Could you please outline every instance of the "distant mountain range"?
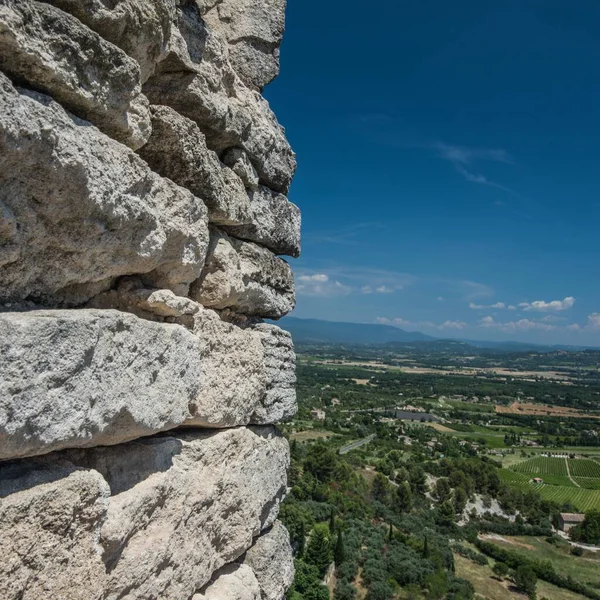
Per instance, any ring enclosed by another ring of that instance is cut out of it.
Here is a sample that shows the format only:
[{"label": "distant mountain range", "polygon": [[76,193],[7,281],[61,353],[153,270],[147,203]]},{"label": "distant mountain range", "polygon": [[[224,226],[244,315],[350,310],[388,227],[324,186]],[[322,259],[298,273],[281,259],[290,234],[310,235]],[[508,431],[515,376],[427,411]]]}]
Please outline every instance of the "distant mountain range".
[{"label": "distant mountain range", "polygon": [[301,319],[293,317],[286,317],[280,322],[281,326],[291,332],[295,342],[312,343],[342,343],[377,344],[395,342],[431,341],[436,338],[417,332],[408,332],[393,326],[378,324],[365,324],[327,321],[314,319]]},{"label": "distant mountain range", "polygon": [[423,347],[429,346],[431,351],[439,350],[448,351],[471,348],[476,349],[488,349],[500,352],[547,352],[559,350],[578,350],[591,349],[587,346],[542,345],[512,341],[479,341],[463,339],[445,339],[435,338],[419,332],[409,332],[393,326],[381,324],[370,324],[338,322],[314,319],[302,319],[294,317],[285,317],[278,324],[291,333],[296,343],[351,344],[414,344]]}]

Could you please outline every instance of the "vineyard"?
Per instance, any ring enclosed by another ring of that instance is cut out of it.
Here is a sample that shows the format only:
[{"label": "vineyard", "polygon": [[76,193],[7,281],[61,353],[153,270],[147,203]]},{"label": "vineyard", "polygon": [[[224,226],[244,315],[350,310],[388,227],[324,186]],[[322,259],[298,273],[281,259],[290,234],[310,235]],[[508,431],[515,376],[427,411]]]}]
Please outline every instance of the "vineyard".
[{"label": "vineyard", "polygon": [[[537,457],[512,466],[510,469],[501,469],[500,474],[503,481],[512,486],[523,490],[532,489],[538,492],[545,499],[561,504],[571,504],[579,510],[584,512],[594,508],[600,509],[600,463],[593,460],[583,459],[571,459],[547,457]],[[544,483],[533,483],[532,478],[542,478]]]}]

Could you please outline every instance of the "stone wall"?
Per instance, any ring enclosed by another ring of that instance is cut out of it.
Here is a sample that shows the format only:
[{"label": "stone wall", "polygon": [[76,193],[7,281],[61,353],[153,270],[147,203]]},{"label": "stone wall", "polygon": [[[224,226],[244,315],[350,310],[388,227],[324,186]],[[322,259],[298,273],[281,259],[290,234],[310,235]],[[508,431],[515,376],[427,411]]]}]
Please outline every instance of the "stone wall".
[{"label": "stone wall", "polygon": [[295,357],[290,334],[262,320],[279,318],[295,308],[294,277],[284,257],[300,255],[300,212],[286,197],[295,169],[295,156],[261,91],[278,73],[286,0],[0,0],[0,598],[8,600],[223,600],[227,599],[280,600],[294,577],[289,536],[276,517],[287,488],[288,444],[273,424],[296,413]]}]

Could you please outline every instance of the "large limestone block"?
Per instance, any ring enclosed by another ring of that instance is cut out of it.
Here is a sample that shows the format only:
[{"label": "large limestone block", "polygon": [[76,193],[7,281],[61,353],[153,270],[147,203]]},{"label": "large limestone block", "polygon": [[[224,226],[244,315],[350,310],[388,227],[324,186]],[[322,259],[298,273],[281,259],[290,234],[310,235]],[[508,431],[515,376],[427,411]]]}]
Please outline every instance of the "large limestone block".
[{"label": "large limestone block", "polygon": [[226,232],[235,237],[254,242],[266,247],[275,253],[295,257],[300,255],[301,244],[300,240],[301,220],[300,210],[283,195],[273,191],[264,186],[260,186],[256,191],[249,190],[251,217],[250,223],[239,225],[227,225],[223,227]]},{"label": "large limestone block", "polygon": [[205,7],[204,18],[215,31],[229,43],[229,60],[240,77],[249,87],[262,88],[273,80],[279,74],[279,48],[284,33],[286,0],[226,0],[216,3],[211,0],[201,2]]},{"label": "large limestone block", "polygon": [[109,286],[117,276],[142,273],[148,282],[186,295],[189,285],[201,274],[208,243],[207,212],[203,202],[186,190],[152,172],[143,160],[84,121],[75,118],[46,96],[31,92],[17,91],[5,76],[0,74],[0,303],[28,298],[47,303],[82,303]]},{"label": "large limestone block", "polygon": [[208,307],[219,309],[227,308],[244,315],[278,319],[294,309],[295,301],[293,274],[287,262],[275,256],[268,250],[258,245],[233,238],[213,228],[205,267],[199,280],[192,285],[190,294],[193,299]]},{"label": "large limestone block", "polygon": [[256,540],[254,544],[247,552],[243,559],[242,564],[251,568],[259,584],[262,600],[282,600],[293,581],[295,572],[292,549],[288,532],[280,522],[276,521],[270,530],[262,533]]},{"label": "large limestone block", "polygon": [[232,147],[239,147],[246,151],[263,184],[279,192],[287,193],[296,168],[295,156],[288,143],[283,129],[279,124],[268,103],[259,93],[245,86],[230,65],[225,44],[211,29],[206,26],[195,3],[191,3],[178,9],[167,56],[158,66],[153,76],[148,79],[143,88],[152,103],[170,106],[178,112],[196,122],[205,135],[208,147],[220,154]]},{"label": "large limestone block", "polygon": [[189,190],[204,201],[208,209],[211,223],[236,225],[251,222],[250,204],[248,195],[240,178],[220,161],[216,153],[207,147],[205,137],[195,122],[180,115],[171,108],[164,106],[151,106],[153,133],[148,142],[138,153],[156,172]]},{"label": "large limestone block", "polygon": [[108,508],[109,486],[97,471],[79,469],[67,461],[57,460],[51,462],[31,460],[26,463],[17,462],[0,465],[0,597],[4,600],[36,600],[40,599],[81,600],[102,600],[106,575],[101,556],[100,531]]},{"label": "large limestone block", "polygon": [[208,209],[210,221],[224,227],[234,236],[264,245],[276,253],[298,256],[300,251],[300,211],[285,196],[258,184],[258,176],[255,181],[252,175],[253,168],[245,152],[237,147],[230,150],[224,158],[233,168],[226,167],[214,152],[207,147],[205,137],[196,123],[165,106],[151,106],[153,135],[139,153],[154,171],[188,189],[204,201]]},{"label": "large limestone block", "polygon": [[251,568],[244,565],[233,564],[227,565],[221,569],[213,576],[213,580],[202,593],[194,595],[192,600],[261,600],[261,591],[257,580]]},{"label": "large limestone block", "polygon": [[237,560],[252,544],[254,537],[273,524],[286,489],[286,470],[290,460],[287,442],[272,428],[242,428],[227,430],[154,437],[114,447],[67,451],[39,458],[0,464],[0,597],[12,600],[62,599],[69,600],[155,600],[189,598],[209,583],[216,570]]},{"label": "large limestone block", "polygon": [[218,432],[194,433],[143,440],[123,446],[70,452],[71,459],[78,465],[99,471],[109,483],[112,494],[100,538],[104,561],[109,572],[105,600],[122,598],[125,590],[129,599],[189,598],[210,581],[212,574],[224,565],[234,561],[252,545],[252,539],[276,520],[281,499],[285,495],[289,452],[287,441],[272,428],[237,428]]},{"label": "large limestone block", "polygon": [[91,29],[123,50],[139,64],[143,83],[153,73],[158,63],[165,58],[171,34],[171,27],[179,0],[42,0],[72,14]]},{"label": "large limestone block", "polygon": [[49,5],[31,0],[0,0],[0,69],[19,81],[50,95],[78,116],[92,122],[109,135],[135,149],[143,145],[150,135],[150,122],[147,99],[142,95],[139,65],[120,49],[105,40],[71,16]]},{"label": "large limestone block", "polygon": [[297,410],[296,393],[296,357],[291,335],[287,332],[274,325],[261,323],[251,329],[259,334],[263,345],[267,384],[264,398],[251,418],[251,422],[257,424],[267,424],[281,421],[295,415]]},{"label": "large limestone block", "polygon": [[130,314],[109,310],[60,310],[0,314],[0,459],[29,456],[68,447],[113,444],[176,427],[189,418],[189,405],[192,400],[201,406],[202,358],[199,338],[182,326],[145,321]]},{"label": "large limestone block", "polygon": [[[0,460],[43,454],[60,449],[115,444],[185,425],[218,428],[273,423],[293,415],[296,410],[293,367],[294,353],[286,333],[273,326],[242,327],[222,320],[216,312],[197,306],[190,318],[191,330],[178,324],[151,321],[109,308],[120,308],[111,291],[98,305],[105,309],[55,310],[0,313]],[[158,291],[151,294],[138,294],[146,308],[163,314],[195,303]]]}]

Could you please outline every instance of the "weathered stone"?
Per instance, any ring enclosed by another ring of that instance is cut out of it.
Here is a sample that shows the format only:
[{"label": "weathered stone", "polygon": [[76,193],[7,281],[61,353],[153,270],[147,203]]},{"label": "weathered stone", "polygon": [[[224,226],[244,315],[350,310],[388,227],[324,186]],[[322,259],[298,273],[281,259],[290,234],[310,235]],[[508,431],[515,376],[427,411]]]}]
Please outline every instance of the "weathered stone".
[{"label": "weathered stone", "polygon": [[108,485],[98,472],[79,469],[69,462],[60,460],[49,461],[43,460],[0,464],[0,597],[4,600],[35,600],[39,599],[82,600],[99,600],[103,598],[106,576],[99,543],[100,531],[106,514],[110,492]]},{"label": "weathered stone", "polygon": [[210,221],[219,224],[237,225],[251,222],[252,216],[249,197],[240,178],[229,168],[222,163],[215,152],[207,148],[205,138],[196,123],[165,106],[151,106],[153,132],[148,143],[138,152],[154,171],[188,189],[204,201],[208,209]]},{"label": "weathered stone", "polygon": [[272,428],[240,428],[216,432],[192,433],[150,438],[114,447],[66,451],[43,458],[0,464],[0,597],[12,600],[47,598],[74,600],[94,600],[188,598],[208,583],[215,571],[239,558],[252,544],[253,537],[274,523],[286,486],[286,469],[290,461],[287,441]]},{"label": "weathered stone", "polygon": [[105,600],[123,598],[125,590],[129,599],[187,598],[209,582],[213,573],[224,565],[234,561],[251,546],[253,537],[275,521],[286,487],[286,470],[289,463],[288,442],[271,428],[237,428],[219,432],[193,433],[143,440],[122,446],[69,452],[68,456],[77,465],[99,471],[109,483],[112,494],[100,538],[104,561],[109,572]]},{"label": "weathered stone", "polygon": [[259,186],[259,177],[246,152],[240,148],[231,148],[223,154],[223,162],[235,172],[240,177],[246,188],[253,190],[257,190]]},{"label": "weathered stone", "polygon": [[75,16],[92,30],[123,50],[140,64],[142,83],[153,73],[158,63],[165,58],[171,34],[172,21],[175,17],[176,6],[181,0],[43,0]]},{"label": "weathered stone", "polygon": [[75,18],[49,5],[31,0],[0,0],[0,69],[22,83],[50,95],[79,117],[88,120],[112,137],[135,149],[143,145],[150,135],[150,122],[147,99],[142,95],[139,66],[127,54],[86,27]]},{"label": "weathered stone", "polygon": [[212,581],[203,592],[193,596],[192,600],[261,600],[261,591],[257,580],[251,568],[245,565],[234,564],[227,565],[221,569],[213,576]]},{"label": "weathered stone", "polygon": [[261,534],[243,558],[242,564],[251,568],[259,584],[262,600],[282,600],[293,581],[295,572],[292,549],[288,532],[280,522],[276,521],[271,529]]},{"label": "weathered stone", "polygon": [[257,324],[251,329],[259,334],[264,350],[264,358],[267,384],[264,398],[249,421],[256,424],[264,424],[278,422],[295,415],[297,410],[296,393],[296,376],[295,372],[296,362],[296,357],[291,335],[287,332],[274,325],[266,324]]},{"label": "weathered stone", "polygon": [[153,133],[148,143],[138,152],[154,171],[188,189],[204,201],[208,209],[210,222],[226,227],[234,236],[261,244],[279,254],[298,256],[300,251],[300,211],[285,196],[262,186],[247,191],[241,173],[250,179],[252,167],[245,152],[238,148],[228,151],[224,157],[234,168],[229,168],[220,161],[215,152],[207,148],[205,138],[196,123],[165,106],[151,106]]},{"label": "weathered stone", "polygon": [[218,3],[208,2],[204,9],[204,18],[209,24],[229,45],[229,60],[240,77],[249,87],[262,88],[273,80],[279,74],[279,49],[284,31],[286,0],[223,0]]},{"label": "weathered stone", "polygon": [[295,301],[293,275],[287,262],[275,256],[268,250],[260,246],[233,238],[213,228],[205,267],[199,280],[192,285],[189,293],[192,298],[206,306],[219,309],[229,308],[242,314],[277,319],[294,309]]},{"label": "weathered stone", "polygon": [[86,122],[74,118],[46,96],[31,92],[18,92],[4,76],[0,74],[0,208],[2,238],[0,242],[0,303],[32,297],[46,303],[82,303],[110,286],[117,276],[141,273],[148,283],[186,295],[189,285],[201,274],[208,242],[206,206],[188,191],[153,173],[143,161],[122,145],[110,139]]},{"label": "weathered stone", "polygon": [[231,147],[240,147],[246,151],[263,184],[279,192],[287,193],[296,165],[295,156],[287,142],[283,128],[279,125],[266,100],[257,92],[249,89],[239,79],[229,63],[226,49],[223,43],[205,24],[195,3],[177,10],[177,25],[173,27],[168,55],[157,67],[155,74],[146,82],[143,89],[153,104],[169,106],[198,124],[205,135],[208,147],[220,154]]},{"label": "weathered stone", "polygon": [[[274,326],[262,325],[244,328],[222,320],[216,312],[205,309],[184,298],[171,297],[168,292],[160,290],[146,295],[136,290],[145,305],[166,295],[169,303],[153,310],[163,313],[184,303],[184,310],[193,309],[186,319],[193,331],[176,324],[147,321],[131,314],[109,309],[47,310],[0,313],[0,460],[36,455],[66,448],[111,445],[181,426],[226,427],[273,423],[293,415],[296,409],[293,366],[294,356],[289,335]],[[110,307],[122,308],[113,302]]]},{"label": "weathered stone", "polygon": [[200,339],[182,326],[149,322],[129,314],[110,310],[59,310],[0,314],[0,460],[45,453],[62,448],[114,444],[179,426],[189,415],[189,403],[194,400],[201,406],[202,365]]},{"label": "weathered stone", "polygon": [[232,236],[242,239],[255,242],[268,248],[277,254],[288,255],[294,257],[298,257],[300,253],[301,214],[297,206],[288,201],[286,197],[261,185],[258,190],[249,192],[252,219],[250,223],[236,226],[224,226],[223,229]]}]

